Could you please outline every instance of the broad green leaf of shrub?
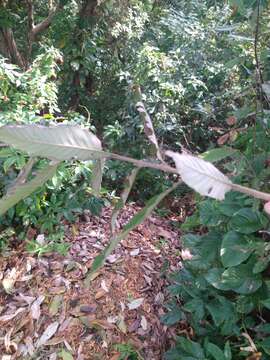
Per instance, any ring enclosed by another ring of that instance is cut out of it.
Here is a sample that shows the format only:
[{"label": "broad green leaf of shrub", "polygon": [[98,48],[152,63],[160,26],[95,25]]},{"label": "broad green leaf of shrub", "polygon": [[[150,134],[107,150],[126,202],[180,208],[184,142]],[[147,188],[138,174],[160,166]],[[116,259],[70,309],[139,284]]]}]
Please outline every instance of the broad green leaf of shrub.
[{"label": "broad green leaf of shrub", "polygon": [[238,319],[235,309],[234,303],[219,295],[216,299],[209,300],[205,305],[211,316],[216,327],[220,327],[220,332],[224,335],[232,334],[234,328],[236,323],[237,323]]},{"label": "broad green leaf of shrub", "polygon": [[206,349],[209,354],[216,360],[226,360],[226,358],[222,350],[216,345],[212,343],[208,343],[206,346]]},{"label": "broad green leaf of shrub", "polygon": [[217,226],[221,224],[222,222],[226,220],[226,217],[222,214],[220,213],[219,208],[219,204],[215,201],[209,199],[200,203],[199,208],[201,224],[205,225],[206,226]]},{"label": "broad green leaf of shrub", "polygon": [[182,354],[186,356],[193,356],[195,360],[196,359],[201,359],[201,360],[205,359],[205,356],[204,351],[202,347],[199,343],[195,342],[183,337],[179,337],[177,340],[177,348],[181,349],[183,352]]},{"label": "broad green leaf of shrub", "polygon": [[232,354],[231,350],[230,343],[228,340],[225,344],[224,351],[225,359],[228,360],[232,360]]},{"label": "broad green leaf of shrub", "polygon": [[231,191],[226,194],[225,197],[224,201],[220,202],[219,205],[219,211],[223,214],[229,217],[231,217],[237,212],[246,206],[248,202],[251,206],[253,200],[244,195],[237,192]]},{"label": "broad green leaf of shrub", "polygon": [[78,126],[67,125],[49,126],[43,126],[32,124],[30,125],[7,125],[0,127],[0,141],[5,143],[27,153],[31,156],[36,157],[42,157],[54,160],[67,160],[76,159],[80,160],[99,159],[104,158],[100,140],[91,132]]},{"label": "broad green leaf of shrub", "polygon": [[223,237],[220,253],[222,263],[224,267],[230,267],[238,265],[245,261],[250,255],[253,251],[254,247],[248,244],[244,236],[234,231],[230,231]]},{"label": "broad green leaf of shrub", "polygon": [[192,315],[196,321],[200,321],[204,316],[205,312],[204,305],[205,307],[204,301],[198,298],[195,298],[186,303],[183,308],[186,311],[192,313]]},{"label": "broad green leaf of shrub", "polygon": [[183,312],[179,307],[175,306],[173,309],[169,311],[164,315],[161,318],[162,323],[168,326],[174,325],[175,324],[179,322],[180,320],[185,319],[185,316]]},{"label": "broad green leaf of shrub", "polygon": [[196,269],[207,270],[214,262],[218,261],[220,249],[222,238],[222,234],[216,231],[212,231],[207,234],[208,235],[200,236],[189,234],[185,235],[182,240],[184,247],[190,249],[191,253],[192,253],[193,257],[190,261],[185,262],[186,266]]},{"label": "broad green leaf of shrub", "polygon": [[270,337],[265,338],[262,342],[261,341],[259,345],[269,356],[270,354]]},{"label": "broad green leaf of shrub", "polygon": [[233,155],[238,151],[234,149],[229,147],[220,147],[222,148],[218,148],[212,149],[201,154],[200,156],[203,160],[211,162],[216,162],[224,159]]},{"label": "broad green leaf of shrub", "polygon": [[256,232],[264,227],[267,223],[267,218],[258,211],[254,210],[250,208],[243,208],[234,214],[229,224],[230,228],[234,230],[244,234],[250,234]]},{"label": "broad green leaf of shrub", "polygon": [[265,257],[261,258],[259,257],[257,262],[254,264],[253,271],[254,274],[261,273],[263,271],[267,268],[270,261],[270,258],[269,257]]},{"label": "broad green leaf of shrub", "polygon": [[220,290],[232,290],[240,294],[249,294],[253,293],[261,287],[262,283],[261,276],[257,274],[253,274],[252,269],[253,265],[247,264],[242,264],[235,267],[231,267],[225,270],[221,268],[214,268],[209,270],[205,277],[206,279],[211,285]]},{"label": "broad green leaf of shrub", "polygon": [[266,308],[270,310],[270,299],[265,300],[261,301],[261,304]]}]

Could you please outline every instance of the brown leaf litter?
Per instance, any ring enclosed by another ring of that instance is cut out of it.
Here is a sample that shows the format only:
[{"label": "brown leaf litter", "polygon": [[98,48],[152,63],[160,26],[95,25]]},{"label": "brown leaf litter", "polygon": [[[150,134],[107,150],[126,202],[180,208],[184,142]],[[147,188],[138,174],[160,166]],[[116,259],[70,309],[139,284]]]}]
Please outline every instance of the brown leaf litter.
[{"label": "brown leaf litter", "polygon": [[[165,274],[180,268],[180,251],[179,232],[171,226],[171,219],[153,215],[129,235],[106,261],[106,265],[94,276],[89,288],[85,287],[84,280],[94,258],[107,244],[110,231],[109,227],[111,210],[106,207],[100,217],[89,216],[86,222],[79,222],[67,228],[65,241],[70,243],[70,248],[66,257],[56,253],[48,254],[38,257],[25,251],[25,244],[21,244],[18,248],[9,251],[0,261],[0,273],[2,286],[0,292],[0,359],[7,360],[19,359],[66,360],[117,360],[120,354],[115,349],[115,344],[131,344],[138,353],[141,359],[152,360],[159,360],[173,337],[175,329],[169,329],[160,322],[160,316],[164,314],[165,288],[169,284]],[[121,226],[129,220],[138,209],[137,205],[128,205],[119,220]]]}]

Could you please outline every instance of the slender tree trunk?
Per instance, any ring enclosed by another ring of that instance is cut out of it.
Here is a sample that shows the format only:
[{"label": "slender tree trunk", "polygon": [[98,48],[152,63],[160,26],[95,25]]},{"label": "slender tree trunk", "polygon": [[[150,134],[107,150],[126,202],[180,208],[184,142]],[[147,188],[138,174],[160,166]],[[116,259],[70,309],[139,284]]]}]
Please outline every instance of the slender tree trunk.
[{"label": "slender tree trunk", "polygon": [[5,45],[5,47],[7,50],[10,60],[21,68],[24,69],[26,65],[25,61],[19,51],[14,37],[13,31],[9,28],[2,28],[1,31]]},{"label": "slender tree trunk", "polygon": [[[85,0],[83,3],[78,16],[77,26],[76,33],[78,33],[77,37],[76,42],[81,46],[83,40],[82,35],[82,28],[86,26],[86,22],[91,22],[91,24],[96,23],[90,18],[95,18],[96,14],[96,9],[98,5],[98,0]],[[80,73],[83,68],[81,64],[80,67],[77,71],[75,71],[73,76],[72,85],[73,93],[69,101],[69,108],[75,110],[77,109],[80,104],[80,90],[81,86],[80,77]],[[91,95],[93,90],[93,78],[90,73],[85,81],[85,89],[87,94]]]}]

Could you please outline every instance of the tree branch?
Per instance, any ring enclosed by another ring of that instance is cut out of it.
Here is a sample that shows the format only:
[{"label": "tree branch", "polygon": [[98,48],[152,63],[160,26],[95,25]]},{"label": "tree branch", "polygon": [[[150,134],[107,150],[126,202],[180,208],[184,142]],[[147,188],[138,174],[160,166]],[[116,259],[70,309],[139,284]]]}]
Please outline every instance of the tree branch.
[{"label": "tree branch", "polygon": [[25,67],[25,63],[17,47],[17,46],[12,29],[8,28],[2,28],[1,31],[2,34],[7,48],[9,53],[9,56],[12,61],[13,62],[21,68],[24,69]]},{"label": "tree branch", "polygon": [[29,0],[27,4],[31,3],[31,4],[28,8],[28,19],[30,19],[30,24],[31,26],[29,35],[29,39],[33,42],[38,34],[42,32],[47,29],[50,25],[54,17],[58,11],[62,6],[59,4],[55,7],[50,9],[47,18],[46,18],[42,21],[36,25],[34,24],[33,13],[33,6],[31,1]]}]

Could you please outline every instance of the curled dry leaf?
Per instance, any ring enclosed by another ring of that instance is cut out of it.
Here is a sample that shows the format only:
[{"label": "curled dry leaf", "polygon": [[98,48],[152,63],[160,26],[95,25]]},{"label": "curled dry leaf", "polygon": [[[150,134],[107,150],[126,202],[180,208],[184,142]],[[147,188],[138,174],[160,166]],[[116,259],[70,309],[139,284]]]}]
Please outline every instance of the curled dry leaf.
[{"label": "curled dry leaf", "polygon": [[225,134],[220,137],[219,137],[217,141],[218,145],[224,145],[229,139],[229,133],[227,133]]},{"label": "curled dry leaf", "polygon": [[12,320],[14,318],[20,313],[26,310],[25,308],[21,308],[17,309],[15,313],[11,314],[4,315],[0,317],[0,323],[2,322],[6,322]]}]

